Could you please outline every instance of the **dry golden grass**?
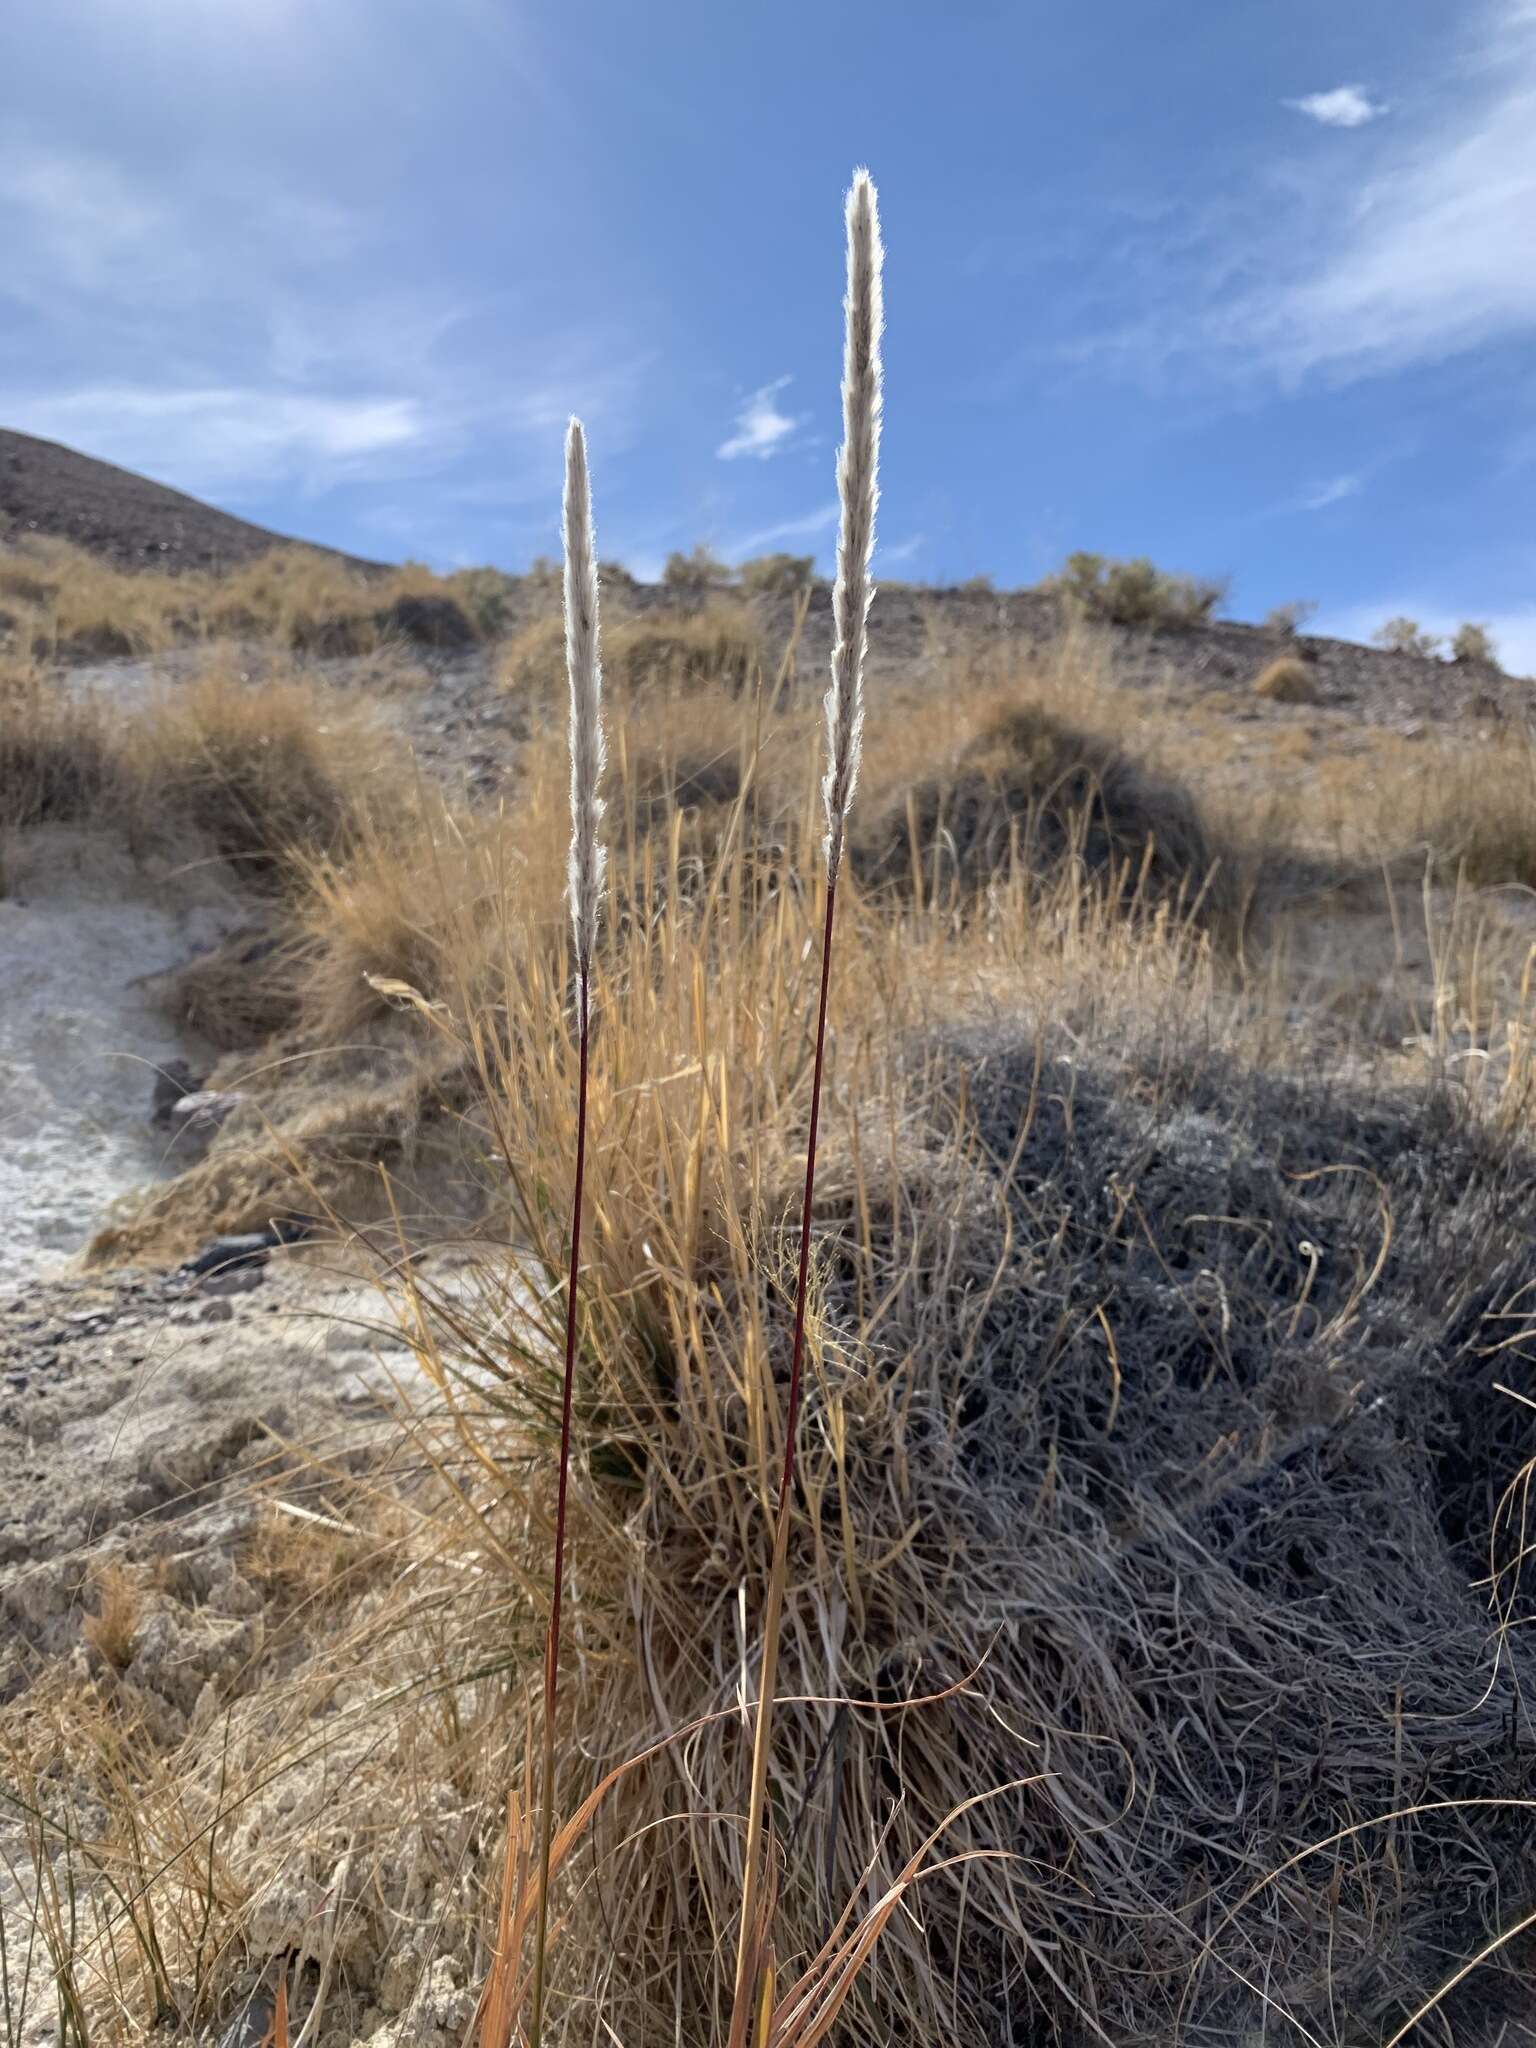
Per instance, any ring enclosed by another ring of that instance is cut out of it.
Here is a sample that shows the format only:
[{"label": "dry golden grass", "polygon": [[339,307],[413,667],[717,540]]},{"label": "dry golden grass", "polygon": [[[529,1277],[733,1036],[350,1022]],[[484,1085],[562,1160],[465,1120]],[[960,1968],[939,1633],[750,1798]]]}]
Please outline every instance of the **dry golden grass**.
[{"label": "dry golden grass", "polygon": [[300,677],[268,678],[253,686],[227,665],[214,664],[188,683],[165,689],[123,732],[123,751],[141,817],[167,819],[209,846],[249,883],[281,885],[298,855],[321,857],[345,847],[363,830],[371,810],[383,803],[395,810],[403,798],[391,785],[392,757],[384,735],[364,704]]},{"label": "dry golden grass", "polygon": [[1217,921],[1237,918],[1241,880],[1230,852],[1224,857],[1185,788],[1142,768],[1116,744],[1066,723],[1026,696],[996,713],[956,755],[870,813],[854,835],[854,868],[869,886],[889,885],[958,908],[1013,876],[1048,877],[1072,867],[1133,913],[1169,906]]},{"label": "dry golden grass", "polygon": [[[1184,923],[1138,924],[1068,873],[1003,879],[979,921],[853,895],[834,1007],[810,1393],[775,1762],[782,1972],[796,1973],[847,1900],[896,1880],[929,1832],[972,1792],[998,1796],[954,1820],[933,1854],[1016,1851],[935,1876],[886,1928],[878,1963],[839,2021],[838,2043],[993,2039],[996,1987],[1062,2038],[1154,2039],[1210,1980],[1205,1930],[1237,1969],[1258,1940],[1277,1961],[1271,1994],[1309,2013],[1306,1970],[1332,1968],[1368,2010],[1426,1978],[1416,1928],[1462,1835],[1404,1823],[1394,1847],[1416,1874],[1395,1906],[1366,1858],[1327,1854],[1238,1903],[1282,1859],[1265,1800],[1237,1812],[1223,1765],[1231,1686],[1289,1740],[1291,1698],[1314,1741],[1323,1696],[1353,1715],[1351,1744],[1307,1757],[1317,1785],[1283,1821],[1290,1846],[1392,1804],[1393,1772],[1440,1769],[1414,1728],[1370,1721],[1369,1631],[1319,1622],[1306,1669],[1278,1653],[1255,1588],[1200,1535],[1228,1497],[1281,1519],[1277,1544],[1318,1542],[1291,1440],[1259,1428],[1285,1387],[1319,1401],[1368,1336],[1347,1314],[1349,1275],[1369,1273],[1381,1212],[1369,1186],[1327,1172],[1300,1196],[1252,1179],[1274,1125],[1234,1139],[1247,1221],[1209,1215],[1182,1251],[1212,1132],[1278,1038],[1219,984],[1208,940]],[[574,1058],[558,856],[539,877],[488,841],[467,889],[455,860],[415,868],[434,913],[347,957],[407,959],[423,933],[486,915],[492,944],[420,952],[426,1015],[402,993],[400,1021],[473,1089],[462,1124],[519,1254],[483,1256],[464,1285],[403,1269],[389,1290],[424,1371],[399,1458],[313,1539],[266,1521],[250,1572],[285,1621],[283,1658],[243,1673],[230,1711],[165,1753],[119,1734],[100,1777],[117,1817],[75,1853],[141,1872],[80,1953],[78,1994],[104,2044],[150,2040],[160,1980],[146,1962],[109,1978],[94,1941],[139,1953],[152,1926],[179,2013],[221,2017],[241,1968],[296,1949],[295,1996],[356,2027],[349,1991],[450,1953],[474,1986],[496,1941],[503,1814],[536,1689]],[[677,871],[683,838],[657,825],[648,749],[619,750],[610,789],[615,900],[654,901],[654,916],[613,922],[600,955],[593,1172],[571,1554],[572,1645],[559,1738],[563,1817],[620,1770],[563,1848],[551,2000],[622,2039],[716,2039],[728,2003],[748,1742],[739,1711],[764,1584],[803,1119],[818,900],[799,886],[815,811],[785,796],[770,858],[750,857],[744,796],[759,778],[751,705],[725,704],[713,744],[741,759],[703,891]],[[1331,1499],[1407,1516],[1414,1458],[1335,1414]],[[1364,1139],[1301,1096],[1280,1110],[1322,1166]],[[558,737],[535,735],[526,783],[537,838],[559,808]],[[813,787],[815,760],[795,719],[767,729],[785,792]],[[1187,1685],[1214,1748],[1159,1717],[1162,1685]],[[1307,1300],[1346,1320],[1313,1385]],[[1340,1254],[1310,1280],[1283,1249],[1313,1230]],[[343,909],[365,936],[396,930],[395,885],[379,910]],[[1500,1709],[1467,1706],[1461,1771]],[[1150,1897],[1163,1932],[1151,1967],[1137,1917]],[[1213,1461],[1210,1502],[1168,1481]],[[1189,1646],[1231,1644],[1219,1683]],[[133,1865],[121,1817],[132,1812],[152,1853]],[[1202,1267],[1218,1273],[1224,1314],[1202,1309]],[[96,1753],[78,1725],[50,1756]],[[1174,1456],[1170,1411],[1199,1437]]]},{"label": "dry golden grass", "polygon": [[[670,610],[622,620],[605,630],[603,652],[605,680],[613,691],[625,697],[668,688],[717,686],[747,692],[760,672],[765,656],[761,632],[752,613],[742,605],[721,601],[690,614]],[[557,701],[565,685],[564,626],[558,617],[536,620],[509,643],[500,659],[499,673],[505,688],[548,702]]]},{"label": "dry golden grass", "polygon": [[1306,662],[1295,656],[1282,656],[1271,662],[1255,677],[1253,687],[1255,695],[1275,702],[1304,705],[1318,703],[1320,694],[1314,673]]},{"label": "dry golden grass", "polygon": [[35,666],[17,665],[0,670],[0,836],[47,822],[72,822],[120,804],[125,796],[121,761],[110,743],[102,720],[91,706],[78,703],[50,684]]},{"label": "dry golden grass", "polygon": [[22,651],[65,662],[154,653],[179,643],[231,636],[318,655],[363,654],[396,637],[437,645],[459,646],[479,637],[484,607],[480,593],[467,586],[462,606],[454,582],[416,564],[371,573],[354,569],[341,559],[301,547],[280,547],[222,575],[124,570],[59,538],[28,537],[0,558],[0,606],[13,617],[12,639]]},{"label": "dry golden grass", "polygon": [[31,666],[0,671],[0,833],[42,823],[83,820],[125,832],[131,842],[180,840],[229,863],[242,879],[263,886],[280,886],[296,857],[337,851],[360,831],[375,805],[397,813],[410,802],[389,780],[390,755],[379,726],[364,702],[297,675],[248,679],[226,662],[214,661],[186,683],[164,687],[140,709],[124,710],[105,697],[80,697]]},{"label": "dry golden grass", "polygon": [[82,1638],[115,1668],[122,1671],[131,1663],[133,1640],[144,1611],[143,1588],[137,1576],[115,1560],[107,1564],[96,1576],[93,1588],[93,1605],[82,1625]]},{"label": "dry golden grass", "polygon": [[1327,729],[1298,737],[1294,727],[1261,743],[1216,726],[1188,753],[1194,782],[1212,808],[1275,860],[1295,851],[1326,855],[1350,869],[1392,867],[1403,879],[1422,872],[1428,858],[1447,882],[1458,872],[1477,888],[1507,883],[1536,886],[1536,840],[1530,818],[1536,790],[1536,749],[1528,732],[1505,726],[1490,734],[1426,730],[1407,736],[1389,728]]},{"label": "dry golden grass", "polygon": [[406,983],[435,1001],[451,998],[462,1008],[485,983],[507,940],[500,921],[513,884],[543,898],[556,886],[557,855],[528,828],[538,820],[538,805],[478,815],[461,812],[438,797],[425,795],[404,818],[369,823],[342,853],[305,856],[291,922],[302,965],[297,989],[298,1024],[310,1044],[337,1045],[363,1032],[399,1003],[390,985]]},{"label": "dry golden grass", "polygon": [[[803,1967],[849,1900],[879,1893],[970,1794],[931,1853],[978,1858],[935,1876],[891,1922],[835,2041],[992,2043],[1005,2025],[1056,2040],[1166,2041],[1191,2010],[1215,2027],[1260,1957],[1267,1995],[1318,2031],[1332,1999],[1379,2038],[1515,1898],[1519,1848],[1510,1814],[1410,1817],[1388,1842],[1325,1839],[1404,1802],[1393,1788],[1502,1799],[1522,1768],[1503,1732],[1511,1685],[1443,1530],[1520,1460],[1490,1385],[1483,1314],[1518,1316],[1529,1177],[1460,1103],[1485,1072],[1516,1137],[1532,1109],[1530,1031],[1464,1070],[1434,1045],[1439,1093],[1385,1096],[1307,1083],[1313,1043],[1285,993],[1247,988],[1171,888],[1157,917],[1130,916],[1079,859],[1021,861],[1010,825],[960,917],[951,890],[850,891],[833,1010],[809,1401],[773,1775],[783,1977]],[[423,1371],[397,1451],[327,1523],[265,1515],[242,1566],[280,1628],[227,1682],[217,1715],[166,1742],[133,1714],[129,1594],[92,1617],[108,1672],[35,1710],[28,1782],[87,1781],[61,1846],[58,1802],[37,1825],[105,1902],[71,1945],[65,1892],[47,1904],[61,1984],[100,2048],[222,2027],[236,1989],[292,1953],[294,1997],[349,2043],[379,1990],[451,1956],[463,1987],[484,1982],[498,1934],[501,1827],[537,1685],[574,1082],[558,731],[536,729],[507,811],[472,821],[433,799],[384,811],[369,753],[323,697],[240,692],[224,675],[127,749],[128,785],[271,879],[274,953],[208,970],[207,1014],[257,1019],[280,960],[284,1039],[233,1064],[258,1105],[100,1250],[142,1256],[291,1213],[422,1223],[433,1172],[451,1156],[472,1166],[491,1220],[469,1276],[400,1267],[387,1293]],[[719,2039],[730,1997],[756,1632],[763,1599],[809,1074],[807,1022],[818,930],[815,720],[740,684],[733,657],[712,681],[669,667],[627,704],[609,778],[612,909],[597,964],[593,1134],[559,1811],[584,1817],[562,1851],[552,1997],[594,2040]],[[993,774],[1021,710],[1075,751],[1043,777],[1070,849],[1104,808],[1107,757],[1191,815],[1172,762],[1181,745],[1078,651],[1043,669],[965,655],[942,687],[892,705],[870,732],[868,814],[887,817],[965,759]],[[1327,844],[1356,866],[1432,844],[1474,879],[1501,879],[1529,846],[1529,754],[1396,741],[1323,772],[1298,749],[1296,795],[1249,828],[1270,859]],[[1215,814],[1240,752],[1215,736],[1183,757]],[[1451,956],[1437,968],[1485,1049],[1501,1027]],[[1387,1668],[1429,1688],[1421,1710],[1394,1709]],[[1426,1446],[1465,1443],[1465,1485]],[[1178,855],[1193,878],[1210,848],[1198,835]],[[1456,1715],[1454,1759],[1428,1720]]]}]

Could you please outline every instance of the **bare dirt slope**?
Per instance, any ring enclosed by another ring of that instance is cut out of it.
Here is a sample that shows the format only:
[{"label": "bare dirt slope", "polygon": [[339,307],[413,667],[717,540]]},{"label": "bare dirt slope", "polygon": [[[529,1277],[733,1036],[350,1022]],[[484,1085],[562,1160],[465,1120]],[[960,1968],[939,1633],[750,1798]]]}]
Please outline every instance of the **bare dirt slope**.
[{"label": "bare dirt slope", "polygon": [[0,427],[0,542],[31,534],[56,535],[124,567],[228,569],[293,541],[157,482],[50,441]]}]

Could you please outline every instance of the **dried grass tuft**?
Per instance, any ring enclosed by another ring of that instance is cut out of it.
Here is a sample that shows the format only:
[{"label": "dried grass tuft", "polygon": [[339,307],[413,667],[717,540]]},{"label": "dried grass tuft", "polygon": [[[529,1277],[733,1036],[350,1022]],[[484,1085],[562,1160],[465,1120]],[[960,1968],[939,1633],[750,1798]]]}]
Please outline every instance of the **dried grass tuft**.
[{"label": "dried grass tuft", "polygon": [[1014,878],[1050,880],[1068,869],[1124,905],[1198,910],[1207,920],[1233,910],[1240,885],[1235,862],[1219,848],[1191,794],[1093,731],[1075,728],[1042,704],[1026,701],[999,712],[980,732],[961,741],[949,766],[889,793],[851,848],[855,873],[867,887],[889,887],[936,906],[974,901]]},{"label": "dried grass tuft", "polygon": [[[750,610],[741,605],[718,601],[693,614],[665,610],[618,621],[604,635],[604,671],[611,690],[642,701],[649,694],[717,687],[739,694],[750,690],[761,668],[764,654],[761,630]],[[508,644],[498,669],[504,687],[551,705],[560,699],[565,686],[565,635],[562,620],[548,617],[529,625]]]},{"label": "dried grass tuft", "polygon": [[1275,702],[1298,705],[1318,704],[1321,695],[1315,673],[1310,664],[1294,656],[1282,656],[1269,663],[1254,679],[1253,688],[1255,696]]}]

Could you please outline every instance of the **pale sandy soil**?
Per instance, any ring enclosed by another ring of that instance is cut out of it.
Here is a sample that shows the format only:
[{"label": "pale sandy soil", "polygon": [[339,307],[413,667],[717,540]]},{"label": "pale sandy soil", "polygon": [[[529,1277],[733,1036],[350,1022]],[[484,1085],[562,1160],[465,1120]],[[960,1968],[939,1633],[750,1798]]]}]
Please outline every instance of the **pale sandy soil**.
[{"label": "pale sandy soil", "polygon": [[238,919],[228,888],[209,870],[146,872],[107,834],[53,826],[31,833],[6,859],[8,890],[0,903],[0,1210],[0,1291],[63,1272],[123,1194],[164,1170],[164,1136],[150,1125],[149,1112],[157,1075],[186,1050],[144,986],[144,978],[178,965],[218,940]]}]

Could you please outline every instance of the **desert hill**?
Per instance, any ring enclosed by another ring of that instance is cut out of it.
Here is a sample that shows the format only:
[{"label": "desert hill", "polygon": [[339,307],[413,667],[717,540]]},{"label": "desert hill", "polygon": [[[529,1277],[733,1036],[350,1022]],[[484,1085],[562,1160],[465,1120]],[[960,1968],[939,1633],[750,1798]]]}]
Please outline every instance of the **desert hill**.
[{"label": "desert hill", "polygon": [[[863,1895],[874,1840],[895,1867],[980,1791],[965,1886],[927,1889],[920,1935],[884,1950],[877,1997],[920,2018],[829,2038],[1126,2044],[1295,2038],[1381,2040],[1535,1897],[1525,1705],[1536,1685],[1525,1530],[1536,1351],[1536,863],[1530,685],[1495,668],[1219,619],[1189,580],[1127,563],[1116,593],[881,584],[871,622],[867,726],[832,998],[806,1498],[836,1511],[799,1522],[781,1763],[813,1830],[783,1878],[795,1954],[823,1939],[826,1900]],[[70,451],[20,443],[172,521],[0,531],[0,1470],[0,1917],[17,1942],[73,1895],[99,1915],[0,2038],[44,2048],[146,1927],[167,1949],[99,2046],[281,2040],[274,1988],[327,2018],[316,2048],[451,2048],[466,2038],[498,1905],[503,1813],[542,1625],[530,1598],[550,1517],[546,1365],[559,1354],[576,1055],[566,954],[566,653],[558,574],[371,568],[278,538]],[[761,1612],[765,1527],[739,1361],[782,1373],[807,1103],[830,590],[787,556],[730,569],[695,556],[654,585],[604,566],[601,633],[610,749],[586,1320],[572,1540],[569,1786],[704,1713],[685,1796],[670,1764],[621,1780],[595,1852],[620,1923],[573,1898],[560,1968],[635,2010],[624,2040],[671,2037],[677,1982],[703,2013],[736,1879],[677,1804],[736,1810],[742,1615]],[[1528,1953],[1452,1984],[1444,2041],[1506,2041],[1528,2005]],[[685,1901],[681,1979],[625,1900]]]},{"label": "desert hill", "polygon": [[170,487],[55,442],[0,427],[0,541],[13,542],[31,533],[63,538],[122,567],[154,566],[163,569],[230,569],[293,541]]}]

